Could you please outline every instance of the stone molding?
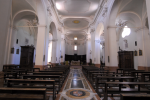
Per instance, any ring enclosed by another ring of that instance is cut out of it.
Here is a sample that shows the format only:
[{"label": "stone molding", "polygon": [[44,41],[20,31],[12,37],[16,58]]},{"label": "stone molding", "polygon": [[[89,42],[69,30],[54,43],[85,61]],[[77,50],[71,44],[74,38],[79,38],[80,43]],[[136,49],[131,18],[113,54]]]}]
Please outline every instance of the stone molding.
[{"label": "stone molding", "polygon": [[145,27],[140,27],[135,30],[136,33],[141,31],[147,28]]},{"label": "stone molding", "polygon": [[125,26],[127,23],[127,21],[125,20],[120,19],[116,22],[116,26],[121,27]]},{"label": "stone molding", "polygon": [[95,31],[94,27],[93,29],[90,30],[90,33],[94,33]]}]

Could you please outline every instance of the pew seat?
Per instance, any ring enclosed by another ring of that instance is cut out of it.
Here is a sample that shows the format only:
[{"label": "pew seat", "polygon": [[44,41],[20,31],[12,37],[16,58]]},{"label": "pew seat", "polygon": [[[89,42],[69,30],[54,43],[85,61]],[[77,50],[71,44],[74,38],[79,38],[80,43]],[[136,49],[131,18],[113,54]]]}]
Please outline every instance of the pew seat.
[{"label": "pew seat", "polygon": [[46,88],[0,88],[0,100],[46,100]]},{"label": "pew seat", "polygon": [[149,100],[150,98],[150,94],[145,94],[135,93],[131,93],[129,94],[120,94],[120,100],[132,100],[130,99],[135,100]]}]

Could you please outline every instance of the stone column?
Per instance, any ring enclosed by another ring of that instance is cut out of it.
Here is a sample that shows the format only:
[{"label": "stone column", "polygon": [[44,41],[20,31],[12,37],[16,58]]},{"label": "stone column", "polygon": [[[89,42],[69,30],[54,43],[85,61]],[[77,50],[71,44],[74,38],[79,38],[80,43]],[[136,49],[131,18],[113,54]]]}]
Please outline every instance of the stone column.
[{"label": "stone column", "polygon": [[65,36],[63,35],[62,34],[61,43],[61,64],[63,64],[65,60],[65,38],[64,40]]},{"label": "stone column", "polygon": [[110,28],[112,27],[108,27],[108,31],[109,45],[109,64],[110,62],[109,66],[112,67],[118,67],[118,57],[117,59],[118,55],[118,48],[117,50],[118,47],[117,42],[116,29],[117,28],[112,28],[114,27]]},{"label": "stone column", "polygon": [[0,64],[0,71],[2,71],[3,65],[3,64],[7,64],[7,53],[10,53],[9,45],[9,41],[8,43],[10,36],[9,38],[10,34],[9,31],[8,31],[10,27],[9,28],[10,23],[8,23],[12,21],[10,21],[11,15],[11,10],[12,4],[12,0],[0,0],[0,49],[1,47],[0,52],[0,59],[1,57]]},{"label": "stone column", "polygon": [[57,45],[57,41],[59,40],[55,39],[57,40],[52,40],[52,56],[51,61],[53,65],[55,65],[58,58],[56,58],[57,56],[56,55],[57,51],[56,53],[57,49],[56,51]]},{"label": "stone column", "polygon": [[58,28],[57,34],[58,32],[57,37],[58,41],[57,42],[57,49],[56,49],[57,51],[56,56],[57,54],[57,58],[56,63],[59,64],[60,64],[61,60],[60,56],[61,58],[61,35],[62,31],[61,28]]},{"label": "stone column", "polygon": [[89,63],[91,58],[91,38],[90,34],[87,35],[86,48],[86,63]]},{"label": "stone column", "polygon": [[102,62],[105,63],[105,42],[103,40],[100,44],[102,45],[102,55],[103,57]]},{"label": "stone column", "polygon": [[94,65],[95,63],[95,66],[100,68],[100,40],[95,40],[95,58],[94,61],[95,59]]},{"label": "stone column", "polygon": [[45,60],[45,39],[46,31],[46,27],[38,27],[37,41],[36,50],[36,57],[35,64],[35,68],[40,68],[42,71],[43,67]]},{"label": "stone column", "polygon": [[90,31],[91,35],[91,55],[92,63],[95,63],[95,29],[91,29],[91,33]]}]

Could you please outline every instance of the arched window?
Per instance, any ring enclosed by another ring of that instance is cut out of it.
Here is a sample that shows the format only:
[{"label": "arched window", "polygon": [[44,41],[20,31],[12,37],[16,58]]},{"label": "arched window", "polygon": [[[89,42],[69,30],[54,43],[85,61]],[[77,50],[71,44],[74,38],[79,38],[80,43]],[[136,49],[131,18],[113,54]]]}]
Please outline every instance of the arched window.
[{"label": "arched window", "polygon": [[130,35],[131,31],[131,29],[126,26],[125,26],[122,33],[122,38],[123,38]]},{"label": "arched window", "polygon": [[75,45],[74,48],[74,50],[77,50],[77,45]]}]

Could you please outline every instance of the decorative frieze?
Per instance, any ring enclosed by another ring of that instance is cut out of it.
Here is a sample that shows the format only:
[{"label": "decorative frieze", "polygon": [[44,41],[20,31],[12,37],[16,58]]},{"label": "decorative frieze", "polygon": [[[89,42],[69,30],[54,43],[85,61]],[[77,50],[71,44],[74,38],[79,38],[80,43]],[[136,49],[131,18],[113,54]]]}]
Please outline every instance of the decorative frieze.
[{"label": "decorative frieze", "polygon": [[62,32],[62,30],[59,26],[58,30],[61,34]]},{"label": "decorative frieze", "polygon": [[125,26],[127,23],[128,22],[124,20],[124,21],[121,19],[120,19],[116,22],[116,26],[121,27]]},{"label": "decorative frieze", "polygon": [[93,29],[91,29],[90,33],[96,32],[95,31],[94,27]]},{"label": "decorative frieze", "polygon": [[108,11],[108,7],[104,7],[103,9],[102,16],[105,17],[106,16]]},{"label": "decorative frieze", "polygon": [[51,16],[52,16],[51,10],[50,7],[51,6],[47,7],[48,14]]},{"label": "decorative frieze", "polygon": [[147,28],[145,27],[140,27],[135,30],[136,33],[145,29]]}]

